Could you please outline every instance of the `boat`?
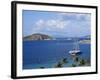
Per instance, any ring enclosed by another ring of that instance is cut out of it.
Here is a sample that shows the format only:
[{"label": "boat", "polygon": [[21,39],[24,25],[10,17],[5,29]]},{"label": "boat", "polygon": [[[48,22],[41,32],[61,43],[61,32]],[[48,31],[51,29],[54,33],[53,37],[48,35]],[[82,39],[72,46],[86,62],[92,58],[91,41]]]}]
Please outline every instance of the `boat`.
[{"label": "boat", "polygon": [[81,51],[79,50],[73,50],[69,51],[70,54],[74,56],[75,55],[81,54]]},{"label": "boat", "polygon": [[80,49],[79,48],[79,42],[77,38],[75,38],[74,41],[73,45],[73,49],[69,51],[69,54],[73,56],[78,55],[82,53]]}]

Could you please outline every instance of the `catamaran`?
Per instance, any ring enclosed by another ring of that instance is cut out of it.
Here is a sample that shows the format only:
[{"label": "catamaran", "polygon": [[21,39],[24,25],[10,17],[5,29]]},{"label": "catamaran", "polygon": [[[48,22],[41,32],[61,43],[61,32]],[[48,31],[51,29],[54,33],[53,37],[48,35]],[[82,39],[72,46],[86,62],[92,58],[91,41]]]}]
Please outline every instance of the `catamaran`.
[{"label": "catamaran", "polygon": [[82,53],[79,48],[79,42],[77,38],[75,38],[74,41],[73,45],[73,49],[69,51],[69,54],[74,55],[72,56],[77,55]]}]

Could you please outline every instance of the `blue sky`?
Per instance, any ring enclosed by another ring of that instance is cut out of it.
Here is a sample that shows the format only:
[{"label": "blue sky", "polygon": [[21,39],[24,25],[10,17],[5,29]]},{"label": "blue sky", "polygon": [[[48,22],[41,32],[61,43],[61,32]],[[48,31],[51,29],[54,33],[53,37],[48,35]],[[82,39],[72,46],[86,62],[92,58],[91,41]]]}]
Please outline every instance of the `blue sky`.
[{"label": "blue sky", "polygon": [[83,13],[73,13],[65,12],[67,13],[61,12],[55,12],[39,11],[23,10],[22,19],[23,17],[23,36],[32,35],[30,34],[39,33],[50,35],[54,37],[79,37],[83,36],[90,35],[91,31],[91,14]]}]

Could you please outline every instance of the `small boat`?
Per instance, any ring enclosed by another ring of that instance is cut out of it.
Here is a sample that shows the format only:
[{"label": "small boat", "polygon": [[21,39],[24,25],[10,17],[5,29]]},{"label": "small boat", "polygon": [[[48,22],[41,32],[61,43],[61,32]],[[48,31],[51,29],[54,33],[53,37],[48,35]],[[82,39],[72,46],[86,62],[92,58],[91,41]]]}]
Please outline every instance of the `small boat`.
[{"label": "small boat", "polygon": [[81,54],[81,51],[79,50],[73,50],[69,51],[70,54],[74,56],[75,55]]},{"label": "small boat", "polygon": [[78,55],[82,53],[79,48],[79,43],[77,37],[75,40],[74,38],[73,49],[69,51],[69,54],[73,56]]}]

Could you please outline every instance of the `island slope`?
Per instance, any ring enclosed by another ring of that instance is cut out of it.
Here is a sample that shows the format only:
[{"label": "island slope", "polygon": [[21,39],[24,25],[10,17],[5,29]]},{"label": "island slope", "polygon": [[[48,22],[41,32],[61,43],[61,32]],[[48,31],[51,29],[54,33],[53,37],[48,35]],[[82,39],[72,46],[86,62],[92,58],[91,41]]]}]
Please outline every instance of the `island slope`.
[{"label": "island slope", "polygon": [[43,34],[37,33],[27,36],[23,37],[23,39],[24,41],[29,40],[52,40],[53,38],[51,36]]}]

